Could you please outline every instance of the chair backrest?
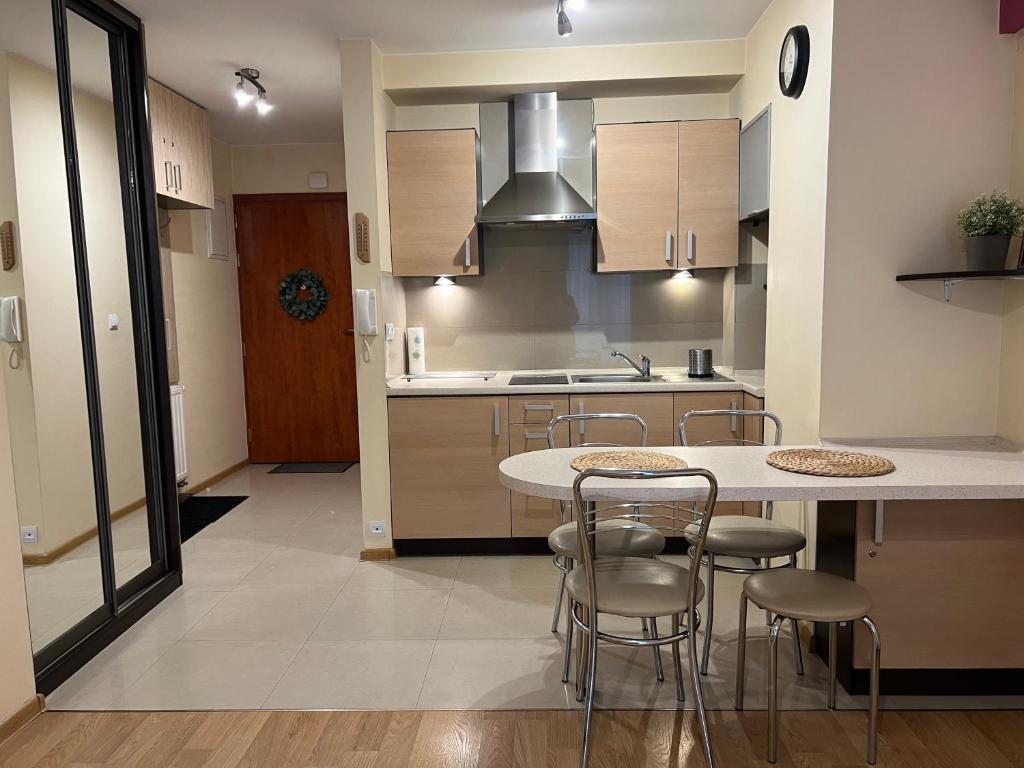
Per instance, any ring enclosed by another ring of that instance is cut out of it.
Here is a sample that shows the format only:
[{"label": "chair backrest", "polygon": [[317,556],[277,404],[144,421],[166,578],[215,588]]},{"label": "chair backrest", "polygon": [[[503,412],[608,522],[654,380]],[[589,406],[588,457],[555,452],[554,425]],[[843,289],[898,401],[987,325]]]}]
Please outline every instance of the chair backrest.
[{"label": "chair backrest", "polygon": [[778,446],[782,444],[782,423],[778,416],[771,412],[762,410],[722,409],[720,410],[696,410],[687,412],[680,420],[678,427],[681,445],[686,446],[693,445],[687,440],[686,427],[688,422],[696,419],[712,417],[749,418],[760,418],[762,422],[762,434],[766,435],[765,429],[769,420],[775,425],[774,443],[743,438],[734,438],[705,441],[695,444],[699,446],[718,445],[773,445]]},{"label": "chair backrest", "polygon": [[[596,590],[595,563],[598,559],[595,543],[597,536],[625,528],[648,527],[676,534],[688,528],[697,535],[692,538],[691,562],[697,564],[701,562],[709,525],[714,511],[718,490],[717,478],[704,468],[688,467],[679,469],[657,470],[638,470],[603,468],[586,469],[578,474],[573,486],[573,501],[576,511],[577,532],[583,564],[586,570],[590,595],[590,605],[599,605]],[[586,500],[584,484],[596,478],[648,482],[662,481],[674,478],[696,478],[705,480],[708,489],[689,483],[678,485],[678,500],[657,502],[625,500],[625,494],[635,493],[635,488],[624,492],[624,500],[604,502],[613,491],[602,489],[602,502]],[[691,567],[689,593],[691,608],[695,607],[699,567]],[[626,524],[616,528],[598,527],[598,521],[620,519]]]},{"label": "chair backrest", "polygon": [[[678,426],[681,445],[689,446],[686,433],[686,423],[692,420],[711,417],[750,418],[760,418],[762,422],[762,436],[767,437],[767,421],[773,422],[775,427],[773,443],[742,438],[736,438],[706,441],[696,444],[700,446],[719,445],[769,445],[780,446],[782,442],[782,424],[780,418],[774,413],[763,410],[724,409],[720,410],[697,410],[688,412],[681,418]],[[763,517],[769,520],[773,519],[773,501],[766,501],[762,513]]]},{"label": "chair backrest", "polygon": [[[647,446],[648,432],[648,426],[644,419],[634,414],[618,413],[584,413],[564,415],[556,417],[549,422],[547,432],[548,448],[555,448],[555,432],[557,427],[562,424],[570,425],[576,423],[584,423],[588,421],[611,421],[632,422],[638,425],[640,433],[640,439],[636,446],[643,447]],[[616,443],[584,442],[573,447],[623,447],[623,444]]]}]

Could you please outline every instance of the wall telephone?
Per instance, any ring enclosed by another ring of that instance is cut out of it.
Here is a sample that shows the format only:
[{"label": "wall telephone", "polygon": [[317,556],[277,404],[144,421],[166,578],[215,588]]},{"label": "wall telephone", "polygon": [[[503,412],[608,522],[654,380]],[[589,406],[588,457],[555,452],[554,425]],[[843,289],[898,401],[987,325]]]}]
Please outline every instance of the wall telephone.
[{"label": "wall telephone", "polygon": [[365,363],[371,361],[371,351],[368,338],[378,336],[377,309],[377,298],[376,291],[372,289],[355,289],[355,331],[362,339],[362,357]]},{"label": "wall telephone", "polygon": [[21,343],[23,339],[21,312],[21,301],[19,296],[0,297],[0,341],[11,343]]}]

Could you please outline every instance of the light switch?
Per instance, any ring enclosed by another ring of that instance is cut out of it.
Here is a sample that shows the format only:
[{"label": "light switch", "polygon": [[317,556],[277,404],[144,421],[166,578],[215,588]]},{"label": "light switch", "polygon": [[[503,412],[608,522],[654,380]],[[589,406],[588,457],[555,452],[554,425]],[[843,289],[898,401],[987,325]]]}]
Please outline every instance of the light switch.
[{"label": "light switch", "polygon": [[119,329],[119,317],[117,313],[112,313],[108,315],[108,330],[115,331]]},{"label": "light switch", "polygon": [[395,324],[389,322],[384,324],[385,332],[385,340],[390,342],[394,340],[396,331]]}]

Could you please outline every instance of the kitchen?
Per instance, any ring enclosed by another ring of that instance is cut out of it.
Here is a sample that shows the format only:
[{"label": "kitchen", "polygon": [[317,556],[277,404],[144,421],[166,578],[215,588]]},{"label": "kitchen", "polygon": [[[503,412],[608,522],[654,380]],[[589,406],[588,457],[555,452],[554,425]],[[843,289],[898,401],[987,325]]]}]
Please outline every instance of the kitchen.
[{"label": "kitchen", "polygon": [[[957,229],[957,211],[1001,204],[992,191],[1024,196],[1024,58],[1011,9],[957,0],[906,3],[790,0],[653,4],[642,13],[614,0],[535,3],[519,9],[412,8],[389,19],[357,3],[327,12],[314,1],[298,15],[267,7],[241,18],[210,5],[179,15],[150,0],[127,0],[125,40],[145,26],[145,60],[129,50],[124,65],[139,77],[101,97],[134,94],[135,137],[154,157],[121,154],[160,205],[138,204],[140,267],[125,278],[159,321],[97,304],[97,338],[173,353],[139,369],[139,408],[144,462],[106,465],[147,481],[149,526],[124,535],[115,482],[97,492],[94,591],[109,609],[77,642],[42,629],[49,551],[16,535],[62,466],[34,448],[44,480],[27,475],[21,436],[47,426],[41,336],[57,322],[28,288],[45,285],[40,194],[63,175],[31,159],[62,139],[32,145],[25,44],[3,36],[0,168],[11,144],[11,189],[0,185],[0,221],[13,218],[25,272],[0,272],[0,293],[26,296],[28,342],[14,341],[3,381],[13,456],[3,458],[14,539],[4,534],[2,615],[13,619],[0,670],[11,683],[0,704],[0,758],[27,765],[76,749],[59,734],[72,722],[115,733],[98,764],[184,747],[201,764],[498,764],[578,763],[822,764],[1010,765],[1019,748],[1022,658],[1011,638],[1023,629],[1004,586],[1018,579],[1024,488],[1019,250],[1003,242],[997,268],[976,269],[971,250],[988,232]],[[190,493],[199,501],[238,503],[188,541],[179,539],[171,422],[163,383],[184,385]],[[186,150],[157,117],[172,101],[211,131]],[[58,512],[92,495],[85,459],[73,459]],[[631,568],[629,600],[613,605],[619,557]],[[79,612],[94,607],[72,581],[55,596]],[[156,253],[170,258],[174,274],[141,283]],[[220,715],[231,719],[234,741],[206,730]],[[48,77],[97,72],[55,60]],[[77,43],[72,23],[71,64],[97,58]],[[68,122],[51,97],[48,131]],[[341,470],[303,472],[301,465],[358,463]],[[68,0],[73,22],[95,0]],[[289,439],[301,457],[273,453]]]}]

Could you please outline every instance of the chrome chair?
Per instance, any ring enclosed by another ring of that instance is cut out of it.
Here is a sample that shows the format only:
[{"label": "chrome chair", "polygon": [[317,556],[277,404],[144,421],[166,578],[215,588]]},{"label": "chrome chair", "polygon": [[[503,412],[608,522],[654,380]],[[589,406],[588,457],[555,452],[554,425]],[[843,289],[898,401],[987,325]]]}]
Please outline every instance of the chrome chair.
[{"label": "chrome chair", "polygon": [[[714,617],[714,595],[715,573],[720,572],[748,575],[772,568],[771,558],[787,558],[786,562],[776,568],[796,568],[796,554],[806,547],[806,536],[800,531],[772,520],[774,503],[768,501],[764,504],[761,517],[737,515],[722,515],[715,518],[708,533],[703,564],[706,568],[706,576],[708,589],[704,641],[700,670],[705,676],[708,672]],[[762,410],[727,410],[689,411],[679,421],[679,435],[682,446],[689,446],[686,431],[687,423],[695,419],[715,417],[746,418],[760,418],[764,429],[770,420],[775,426],[774,446],[782,445],[782,421],[773,413]],[[804,670],[797,618],[792,618],[792,627],[795,663],[798,675],[804,674]],[[700,442],[698,446],[721,445],[767,445],[759,441],[737,438]],[[731,559],[722,562],[719,557]]]},{"label": "chrome chair", "polygon": [[[872,636],[873,650],[870,677],[871,682],[866,763],[875,765],[877,756],[878,701],[881,648],[878,628],[868,616],[872,605],[870,593],[859,584],[835,575],[818,571],[787,569],[760,572],[745,579],[740,600],[740,628],[745,626],[748,601],[776,615],[770,626],[770,675],[768,745],[768,762],[775,763],[777,759],[778,729],[778,661],[777,642],[780,629],[785,618],[825,623],[829,624],[829,657],[830,677],[828,695],[828,709],[836,709],[837,624],[841,622],[860,621],[866,626]],[[737,683],[735,709],[743,710],[746,634],[740,631],[737,649]]]},{"label": "chrome chair", "polygon": [[[689,528],[694,529],[694,562],[700,562],[717,495],[717,480],[705,469],[635,470],[593,468],[580,472],[573,485],[577,532],[581,544],[581,564],[573,568],[566,581],[571,621],[588,639],[580,670],[577,700],[586,697],[581,768],[587,767],[591,749],[593,712],[597,678],[597,648],[600,641],[631,647],[653,647],[656,653],[661,645],[671,645],[678,699],[684,700],[684,690],[680,643],[687,640],[690,671],[707,765],[713,768],[714,760],[697,662],[696,631],[700,621],[696,608],[706,590],[696,567],[686,568],[653,558],[607,556],[601,553],[600,538],[616,531],[598,524],[614,518],[626,526],[648,525],[671,533]],[[678,485],[678,501],[613,502],[603,507],[585,501],[585,486],[600,478],[637,481],[662,481],[666,479],[696,479],[700,486],[689,482]],[[630,637],[601,631],[600,617],[604,614],[630,618],[651,617],[671,617],[671,634],[666,636]],[[686,614],[686,628],[681,628],[681,617]],[[703,503],[693,501],[695,494]]]},{"label": "chrome chair", "polygon": [[[599,545],[601,555],[654,557],[662,552],[666,545],[666,538],[660,531],[647,526],[626,524],[619,520],[600,521],[600,528],[615,529],[603,537]],[[560,574],[551,628],[552,633],[557,632],[564,598],[566,579],[579,555],[579,540],[575,523],[571,521],[571,506],[560,500],[559,505],[561,525],[549,534],[548,543],[553,553],[553,561]],[[570,428],[574,424],[578,424],[583,435],[586,422],[599,421],[631,422],[639,427],[639,447],[646,447],[649,427],[638,415],[619,413],[592,413],[558,416],[549,422],[547,432],[548,448],[556,448],[555,433],[562,424]],[[567,618],[565,656],[562,681],[568,682],[571,663],[572,637],[572,622]],[[642,617],[642,629],[645,635],[650,632],[657,636],[657,619]],[[621,444],[602,442],[582,442],[574,447],[625,447]],[[655,669],[658,680],[665,680],[660,653],[655,647]]]}]

